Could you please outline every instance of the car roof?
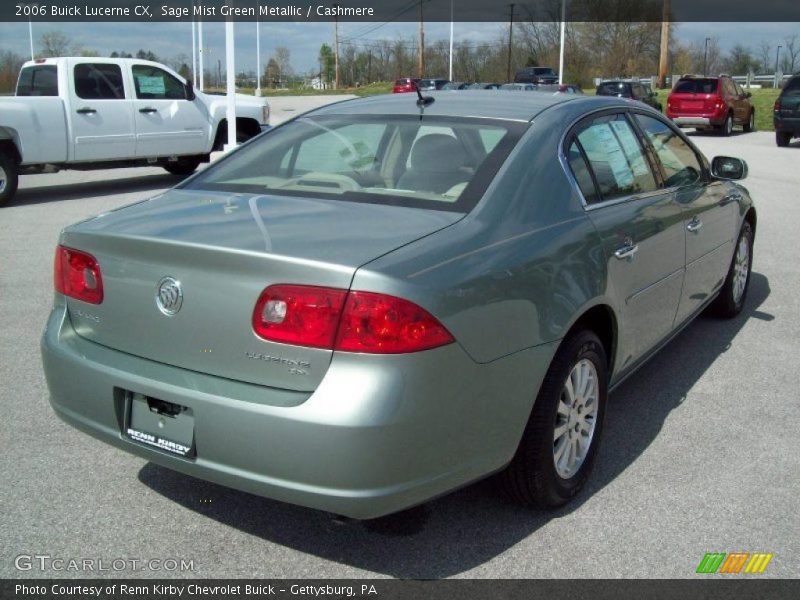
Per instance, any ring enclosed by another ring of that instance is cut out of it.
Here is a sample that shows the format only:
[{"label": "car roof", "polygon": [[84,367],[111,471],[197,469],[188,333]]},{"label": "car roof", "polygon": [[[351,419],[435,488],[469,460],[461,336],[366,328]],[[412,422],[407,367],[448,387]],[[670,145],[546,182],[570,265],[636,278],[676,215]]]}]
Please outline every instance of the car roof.
[{"label": "car roof", "polygon": [[[605,106],[630,106],[627,101],[610,97],[563,95],[555,95],[548,93],[512,94],[499,90],[461,90],[429,92],[424,95],[433,97],[435,101],[424,108],[424,115],[440,116],[489,118],[522,121],[530,121],[538,114],[550,107],[568,102],[573,103],[589,103],[598,108]],[[416,103],[417,99],[416,95],[382,95],[346,100],[327,105],[305,114],[318,116],[329,115],[376,115],[381,114],[404,115],[420,115],[421,109]]]}]

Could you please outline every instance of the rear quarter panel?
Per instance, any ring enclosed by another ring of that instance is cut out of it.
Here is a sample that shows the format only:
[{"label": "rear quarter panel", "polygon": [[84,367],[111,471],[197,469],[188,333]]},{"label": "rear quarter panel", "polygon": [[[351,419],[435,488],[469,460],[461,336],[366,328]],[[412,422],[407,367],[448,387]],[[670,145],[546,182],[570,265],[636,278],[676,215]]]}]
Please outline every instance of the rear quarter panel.
[{"label": "rear quarter panel", "polygon": [[569,109],[564,105],[549,109],[535,121],[477,207],[463,221],[368,264],[356,272],[352,289],[378,290],[413,300],[438,317],[476,363],[486,363],[522,350],[562,338],[582,312],[594,304],[607,303],[606,259],[597,234],[575,194],[558,159],[558,148],[563,131],[562,118],[569,118]]},{"label": "rear quarter panel", "polygon": [[22,158],[22,164],[54,163],[63,162],[68,159],[67,127],[64,99],[54,97],[22,97],[0,98],[0,139],[9,139],[14,142]]}]

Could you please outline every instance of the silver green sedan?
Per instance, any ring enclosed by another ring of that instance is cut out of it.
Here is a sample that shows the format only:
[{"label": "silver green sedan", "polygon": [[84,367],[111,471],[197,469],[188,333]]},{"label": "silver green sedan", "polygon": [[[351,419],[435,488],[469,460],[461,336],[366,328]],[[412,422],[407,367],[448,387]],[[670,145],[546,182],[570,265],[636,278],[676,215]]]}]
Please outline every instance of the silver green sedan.
[{"label": "silver green sedan", "polygon": [[577,494],[587,481],[600,444],[607,394],[707,307],[728,318],[740,312],[747,294],[757,217],[747,189],[732,181],[747,176],[744,161],[719,156],[710,163],[666,118],[642,104],[614,98],[468,91],[433,93],[430,101],[403,94],[340,102],[300,116],[256,138],[164,194],[68,227],[60,236],[55,257],[55,305],[43,335],[42,356],[54,410],[67,423],[114,446],[180,472],[264,496],[357,518],[373,518],[410,507],[496,472],[514,496],[529,506],[558,507]]}]

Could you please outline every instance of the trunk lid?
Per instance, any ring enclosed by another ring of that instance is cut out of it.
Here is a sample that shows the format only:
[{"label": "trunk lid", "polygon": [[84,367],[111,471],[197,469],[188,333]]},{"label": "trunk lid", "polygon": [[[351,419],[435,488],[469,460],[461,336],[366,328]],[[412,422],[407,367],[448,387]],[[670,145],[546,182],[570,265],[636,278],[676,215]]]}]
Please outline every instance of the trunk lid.
[{"label": "trunk lid", "polygon": [[[61,243],[93,254],[100,264],[104,288],[104,301],[94,306],[68,297],[67,305],[77,334],[111,348],[167,364],[237,380],[299,391],[313,391],[324,376],[333,353],[329,350],[300,347],[264,341],[253,333],[251,322],[254,306],[263,288],[282,282],[349,289],[355,269],[371,260],[458,221],[463,215],[458,213],[333,200],[174,190],[153,199],[105,214],[64,230]],[[182,292],[181,310],[168,317],[156,304],[157,288],[165,276],[179,280]]]}]

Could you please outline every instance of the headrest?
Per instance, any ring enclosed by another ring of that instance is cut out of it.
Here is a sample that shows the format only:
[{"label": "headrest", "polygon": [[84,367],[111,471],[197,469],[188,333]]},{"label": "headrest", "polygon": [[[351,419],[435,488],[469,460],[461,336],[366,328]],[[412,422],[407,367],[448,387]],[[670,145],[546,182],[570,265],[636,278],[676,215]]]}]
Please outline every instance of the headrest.
[{"label": "headrest", "polygon": [[428,134],[416,140],[410,155],[410,167],[415,170],[429,172],[453,172],[467,165],[466,154],[460,142],[452,136],[443,134]]}]

